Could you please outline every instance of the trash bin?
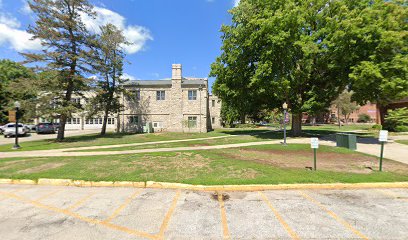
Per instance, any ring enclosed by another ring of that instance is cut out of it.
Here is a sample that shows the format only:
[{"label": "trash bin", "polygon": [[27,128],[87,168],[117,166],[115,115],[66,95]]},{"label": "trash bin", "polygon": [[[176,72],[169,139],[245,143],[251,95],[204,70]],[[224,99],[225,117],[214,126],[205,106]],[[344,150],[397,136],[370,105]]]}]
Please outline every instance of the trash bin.
[{"label": "trash bin", "polygon": [[351,150],[356,150],[357,148],[357,139],[356,135],[352,134],[348,134],[340,133],[338,134],[336,134],[336,146],[338,147],[342,147],[347,148]]}]

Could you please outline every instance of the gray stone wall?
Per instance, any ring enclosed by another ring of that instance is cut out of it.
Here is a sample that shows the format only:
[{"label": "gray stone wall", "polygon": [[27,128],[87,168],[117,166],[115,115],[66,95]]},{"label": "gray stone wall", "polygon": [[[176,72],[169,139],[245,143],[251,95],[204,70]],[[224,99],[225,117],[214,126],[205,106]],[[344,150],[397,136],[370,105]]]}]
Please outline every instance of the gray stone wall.
[{"label": "gray stone wall", "polygon": [[222,102],[221,101],[218,97],[214,95],[211,95],[210,94],[208,103],[210,104],[208,105],[209,111],[209,115],[210,119],[209,121],[212,129],[222,128],[221,110],[221,106]]}]

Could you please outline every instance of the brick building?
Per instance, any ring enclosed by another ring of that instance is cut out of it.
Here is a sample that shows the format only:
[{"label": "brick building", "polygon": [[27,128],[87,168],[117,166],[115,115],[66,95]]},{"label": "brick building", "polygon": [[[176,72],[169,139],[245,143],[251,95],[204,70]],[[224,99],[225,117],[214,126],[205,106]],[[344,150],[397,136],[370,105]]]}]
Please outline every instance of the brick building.
[{"label": "brick building", "polygon": [[[121,102],[125,109],[117,115],[108,117],[107,129],[116,129],[126,132],[142,132],[144,126],[151,124],[155,132],[167,131],[174,132],[206,132],[212,129],[221,127],[221,120],[220,116],[221,102],[216,96],[208,94],[208,78],[187,78],[182,76],[182,64],[172,64],[172,78],[169,80],[130,80],[122,84],[128,94],[121,96]],[[103,121],[101,115],[90,118],[86,118],[86,113],[75,113],[67,120],[66,129],[101,129]],[[73,96],[73,100],[80,104],[86,104],[86,99],[92,97],[92,93],[88,92],[83,94],[84,97]],[[38,119],[38,121],[45,121],[45,119]]]}]

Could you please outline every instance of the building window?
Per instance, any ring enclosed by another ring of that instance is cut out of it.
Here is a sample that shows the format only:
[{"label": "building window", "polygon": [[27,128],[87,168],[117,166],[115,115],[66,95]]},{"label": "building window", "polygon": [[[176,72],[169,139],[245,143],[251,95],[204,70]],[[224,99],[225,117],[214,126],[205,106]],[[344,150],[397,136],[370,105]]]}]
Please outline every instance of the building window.
[{"label": "building window", "polygon": [[115,119],[113,118],[108,118],[107,120],[107,124],[112,125],[114,124]]},{"label": "building window", "polygon": [[153,127],[156,128],[163,128],[163,123],[161,122],[153,122]]},{"label": "building window", "polygon": [[66,124],[72,124],[72,120],[73,119],[69,118],[66,120]]},{"label": "building window", "polygon": [[165,91],[156,91],[156,100],[165,100]]},{"label": "building window", "polygon": [[189,90],[188,93],[188,100],[197,100],[197,90]]},{"label": "building window", "polygon": [[80,100],[82,99],[78,98],[72,98],[71,101],[72,102],[79,105],[81,101]]},{"label": "building window", "polygon": [[132,124],[138,124],[139,122],[139,117],[137,116],[130,116],[129,119],[129,123]]},{"label": "building window", "polygon": [[197,125],[197,117],[188,117],[188,128],[195,128]]},{"label": "building window", "polygon": [[212,100],[212,107],[215,107],[215,100]]},{"label": "building window", "polygon": [[128,100],[131,101],[133,100],[138,101],[140,100],[140,90],[131,90],[129,95],[128,96]]},{"label": "building window", "polygon": [[213,116],[211,120],[212,124],[215,124],[215,118]]}]

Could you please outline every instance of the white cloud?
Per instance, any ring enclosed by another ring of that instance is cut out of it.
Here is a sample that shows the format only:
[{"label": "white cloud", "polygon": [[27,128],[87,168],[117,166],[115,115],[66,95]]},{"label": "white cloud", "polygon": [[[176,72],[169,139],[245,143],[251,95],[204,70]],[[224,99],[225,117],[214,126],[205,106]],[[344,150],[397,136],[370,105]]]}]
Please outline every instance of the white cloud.
[{"label": "white cloud", "polygon": [[241,0],[234,0],[234,7],[237,7],[239,5],[240,1]]},{"label": "white cloud", "polygon": [[88,30],[95,33],[99,33],[100,29],[99,27],[110,23],[122,30],[128,42],[132,43],[132,45],[124,46],[125,51],[129,54],[137,53],[143,49],[145,45],[148,40],[153,40],[149,30],[145,27],[134,25],[126,25],[126,19],[121,15],[108,9],[99,7],[94,7],[94,9],[97,14],[95,18],[83,15],[82,18],[83,21]]},{"label": "white cloud", "polygon": [[28,3],[28,0],[21,0],[23,4],[23,6],[20,10],[20,12],[25,13],[23,14],[29,15],[33,12],[32,11]]},{"label": "white cloud", "polygon": [[0,45],[8,43],[12,48],[18,51],[29,50],[40,50],[42,47],[40,40],[36,39],[37,40],[31,40],[32,36],[32,35],[23,30],[20,30],[9,26],[3,23],[0,23]]},{"label": "white cloud", "polygon": [[137,78],[129,74],[125,73],[123,73],[121,79],[128,80],[133,80],[137,79]]},{"label": "white cloud", "polygon": [[21,25],[19,21],[15,18],[9,15],[4,14],[0,13],[0,24],[3,24],[12,28],[19,28]]},{"label": "white cloud", "polygon": [[[144,27],[136,25],[126,25],[126,19],[121,15],[108,9],[100,7],[95,7],[94,9],[97,14],[95,18],[83,15],[82,19],[88,30],[97,33],[100,31],[99,27],[110,23],[122,30],[128,42],[132,43],[132,45],[123,46],[125,50],[128,54],[133,54],[143,50],[147,41],[153,39],[148,29]],[[30,40],[32,35],[23,30],[18,29],[21,25],[17,19],[7,14],[0,12],[0,45],[9,44],[14,49],[18,51],[29,50],[41,50],[41,44],[40,40]],[[22,0],[24,4],[20,10],[28,15],[32,12],[26,0]],[[0,0],[0,8],[1,4],[2,0]]]}]

